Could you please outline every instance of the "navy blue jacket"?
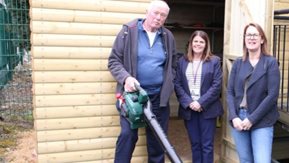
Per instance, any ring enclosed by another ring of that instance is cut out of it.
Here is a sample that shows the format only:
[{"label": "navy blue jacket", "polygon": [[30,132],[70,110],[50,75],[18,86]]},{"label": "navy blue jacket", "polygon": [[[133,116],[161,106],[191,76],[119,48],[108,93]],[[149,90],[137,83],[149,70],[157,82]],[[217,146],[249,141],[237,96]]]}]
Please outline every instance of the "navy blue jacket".
[{"label": "navy blue jacket", "polygon": [[[277,103],[279,91],[280,79],[280,74],[277,62],[275,58],[271,56],[266,56],[262,54],[254,70],[248,83],[247,96],[247,103],[249,115],[248,117],[249,121],[253,124],[252,128],[256,128],[269,127],[273,125],[277,120],[279,116],[277,109]],[[244,61],[240,58],[237,58],[234,63],[230,75],[228,83],[227,92],[227,103],[229,111],[229,117],[230,123],[234,118],[238,117],[238,110],[244,94],[244,86],[246,77],[252,72],[253,68],[250,63],[248,59]]]},{"label": "navy blue jacket", "polygon": [[[220,63],[220,58],[214,55],[210,60],[204,61],[202,67],[201,84],[201,88],[200,92],[201,96],[198,101],[201,106],[203,110],[203,114],[206,119],[214,118],[223,114],[223,110],[220,99],[220,94],[222,86],[222,73]],[[176,73],[176,77],[174,81],[176,95],[180,104],[178,113],[180,117],[186,120],[190,120],[192,111],[189,106],[193,101],[191,97],[187,80],[186,75],[186,70],[189,62],[183,57],[179,59]]]}]

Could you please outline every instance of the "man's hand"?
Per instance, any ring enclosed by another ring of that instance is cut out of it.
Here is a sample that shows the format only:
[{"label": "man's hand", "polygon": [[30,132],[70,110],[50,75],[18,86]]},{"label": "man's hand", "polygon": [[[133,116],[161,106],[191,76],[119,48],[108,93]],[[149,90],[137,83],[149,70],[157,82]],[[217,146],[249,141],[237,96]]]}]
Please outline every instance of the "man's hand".
[{"label": "man's hand", "polygon": [[124,88],[126,92],[132,92],[136,91],[135,84],[136,84],[140,85],[138,81],[133,77],[127,77],[125,81],[125,83]]}]

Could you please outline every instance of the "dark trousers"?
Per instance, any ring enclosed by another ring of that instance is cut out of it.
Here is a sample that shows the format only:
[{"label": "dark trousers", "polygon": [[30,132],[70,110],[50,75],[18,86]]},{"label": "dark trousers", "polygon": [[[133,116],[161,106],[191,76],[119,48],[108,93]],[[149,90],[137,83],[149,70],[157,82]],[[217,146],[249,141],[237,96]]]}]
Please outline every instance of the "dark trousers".
[{"label": "dark trousers", "polygon": [[[121,116],[120,117],[120,121],[121,131],[116,144],[115,157],[115,163],[130,163],[131,161],[133,150],[134,152],[135,145],[138,139],[138,129],[130,129],[130,124],[125,117]],[[148,162],[151,163],[164,163],[165,158],[164,154],[164,150],[163,150],[161,145],[158,140],[155,136],[152,130],[148,127],[146,127],[147,148],[148,154]],[[150,95],[149,97],[152,104],[152,108],[151,109],[163,129],[165,133],[167,133],[168,127],[168,123],[170,111],[169,105],[166,106],[168,107],[159,107],[160,102],[160,98],[159,95]]]},{"label": "dark trousers", "polygon": [[193,163],[213,163],[214,161],[214,136],[216,128],[216,118],[206,119],[204,119],[203,114],[198,112],[192,111],[192,116],[190,120],[186,120],[184,121],[189,137],[191,144],[192,153],[192,157]]}]

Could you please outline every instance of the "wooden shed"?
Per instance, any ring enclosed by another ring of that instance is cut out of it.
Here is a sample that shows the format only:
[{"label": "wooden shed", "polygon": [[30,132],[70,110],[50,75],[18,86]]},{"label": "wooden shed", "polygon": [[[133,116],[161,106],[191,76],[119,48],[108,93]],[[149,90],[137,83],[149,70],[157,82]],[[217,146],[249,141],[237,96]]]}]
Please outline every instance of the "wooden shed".
[{"label": "wooden shed", "polygon": [[[120,130],[118,113],[115,107],[115,81],[107,69],[107,59],[116,35],[121,28],[123,24],[135,18],[143,17],[147,6],[151,0],[45,0],[30,0],[31,32],[31,49],[33,61],[33,96],[35,127],[37,135],[37,150],[39,163],[49,162],[53,163],[60,162],[81,162],[108,163],[113,162],[114,156],[115,143]],[[270,40],[272,39],[273,17],[274,5],[281,9],[283,5],[289,6],[289,0],[171,0],[167,0],[171,10],[166,26],[174,33],[177,41],[177,47],[179,51],[185,53],[185,48],[189,37],[193,30],[200,29],[207,31],[210,36],[214,53],[223,58],[224,85],[223,92],[224,96],[227,77],[233,59],[242,54],[242,31],[245,24],[251,21],[259,22],[264,28]],[[234,148],[234,144],[230,135],[225,113],[222,119],[222,136],[216,138],[221,140],[222,148],[219,160],[229,163],[237,162],[237,158]],[[133,163],[147,162],[146,146],[144,130],[142,128],[139,132],[139,141],[134,152]],[[171,99],[172,108],[171,119],[176,119],[177,105],[174,95]],[[174,128],[169,128],[170,132],[179,131]],[[192,162],[187,157],[184,162]],[[223,98],[224,107],[225,102]]]}]

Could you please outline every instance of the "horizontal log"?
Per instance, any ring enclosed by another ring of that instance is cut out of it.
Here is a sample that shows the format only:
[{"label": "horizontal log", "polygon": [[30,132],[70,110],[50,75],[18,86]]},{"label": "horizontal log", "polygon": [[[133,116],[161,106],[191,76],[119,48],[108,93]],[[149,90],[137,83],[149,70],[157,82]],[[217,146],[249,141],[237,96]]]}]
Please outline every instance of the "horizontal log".
[{"label": "horizontal log", "polygon": [[[287,91],[288,89],[288,85],[287,84],[283,86],[283,96],[286,96],[287,98],[287,94],[285,94],[289,92]],[[282,91],[281,93],[282,89],[280,89],[279,94],[279,99],[281,97],[282,93]],[[284,81],[285,83],[289,81],[287,80]],[[282,85],[283,84],[279,85],[282,86]]]},{"label": "horizontal log", "polygon": [[74,82],[72,83],[79,82],[113,82],[115,81],[109,71],[36,71],[32,73],[34,74],[33,75],[32,79],[34,83],[63,83]]},{"label": "horizontal log", "polygon": [[[115,149],[113,147],[112,149],[92,150],[83,151],[71,152],[56,153],[48,154],[42,154],[38,155],[38,162],[54,162],[52,163],[59,162],[68,162],[91,161],[96,160],[113,159],[114,157],[114,153]],[[146,146],[137,146],[134,151],[133,155],[136,156],[145,156],[146,154]]]},{"label": "horizontal log", "polygon": [[[282,58],[285,58],[285,60],[288,60],[289,56],[287,55],[285,55],[289,52],[288,48],[289,44],[289,41],[286,42],[285,47],[282,45],[285,44],[281,41],[279,42],[280,46],[281,47],[277,47],[279,46],[278,44],[275,50],[277,50],[273,53],[276,55],[276,58],[279,58],[280,61]],[[284,53],[286,54],[283,54]]]},{"label": "horizontal log", "polygon": [[[120,127],[115,127],[108,127],[90,128],[80,129],[60,130],[38,131],[37,132],[37,138],[38,142],[43,142],[60,141],[77,140],[84,139],[88,139],[105,138],[116,137],[118,136],[120,131]],[[143,135],[145,132],[144,128],[141,128],[139,131],[139,135]]]},{"label": "horizontal log", "polygon": [[115,105],[89,105],[85,106],[76,106],[56,107],[38,107],[34,108],[34,118],[37,119],[44,119],[63,118],[84,117],[103,116],[112,116],[119,115],[119,114],[116,109]]},{"label": "horizontal log", "polygon": [[289,5],[288,0],[276,0],[278,1],[274,1],[274,9],[277,10],[288,9],[289,7]]},{"label": "horizontal log", "polygon": [[41,119],[37,120],[37,118],[34,122],[36,130],[39,131],[57,130],[70,129],[74,129],[89,128],[104,127],[108,127],[119,126],[119,116],[117,115],[115,116],[106,116],[90,117],[72,118],[52,119]]},{"label": "horizontal log", "polygon": [[58,9],[79,10],[84,10],[99,11],[116,12],[137,13],[145,13],[149,1],[140,1],[138,0],[137,2],[131,1],[132,2],[126,1],[106,0],[99,0],[95,1],[87,0],[80,0],[82,1],[76,0],[60,0],[62,1],[56,0],[47,0],[43,1],[37,0],[30,0],[30,6],[34,8],[47,8]]},{"label": "horizontal log", "polygon": [[[94,139],[74,140],[63,141],[49,142],[42,142],[38,143],[37,149],[39,154],[65,152],[80,151],[89,150],[104,149],[111,148],[115,148],[116,143],[117,139],[116,137],[112,138],[104,138]],[[146,142],[145,135],[140,135],[137,144],[137,146],[145,146],[146,144]]]},{"label": "horizontal log", "polygon": [[[288,99],[287,94],[284,93],[283,99],[281,96],[279,97],[277,102],[278,106],[278,108],[283,110],[287,110],[287,106],[288,104],[289,102],[288,100],[287,97]],[[288,101],[288,102],[287,104],[287,101]]]},{"label": "horizontal log", "polygon": [[[284,62],[281,58],[279,61],[279,66],[281,71],[283,68],[283,67],[288,70],[289,65],[289,61],[288,60],[284,60]],[[287,54],[288,54],[288,53],[287,52]]]},{"label": "horizontal log", "polygon": [[[281,76],[285,80],[288,79],[288,70],[285,69],[285,70],[282,71],[281,69],[280,74],[281,74]],[[279,66],[280,67],[280,66]],[[280,69],[280,68],[279,69]],[[282,76],[283,76],[283,77]]]},{"label": "horizontal log", "polygon": [[115,104],[116,99],[115,98],[115,94],[81,94],[79,95],[49,95],[51,96],[43,95],[36,95],[34,98],[34,103],[35,107],[43,107],[64,106],[69,106],[88,105],[98,105]]},{"label": "horizontal log", "polygon": [[54,95],[73,94],[82,94],[95,93],[99,94],[104,93],[114,93],[116,88],[116,83],[114,82],[103,82],[99,83],[44,83],[35,83],[34,86],[34,94],[39,95]]},{"label": "horizontal log", "polygon": [[107,12],[86,11],[74,10],[67,10],[53,9],[35,8],[31,8],[30,11],[30,15],[31,21],[47,21],[68,22],[78,22],[108,24],[121,24],[119,25],[126,23],[131,20],[137,18],[143,18],[144,14],[131,13]]},{"label": "horizontal log", "polygon": [[[65,118],[74,118],[85,117],[106,116],[115,116],[119,114],[116,109],[114,103],[110,105],[94,105],[74,106],[53,107],[52,106],[46,107],[35,107],[34,112],[34,118],[37,119],[44,119]],[[176,105],[172,105],[171,103],[171,116],[176,116],[177,114],[178,106]]]},{"label": "horizontal log", "polygon": [[110,36],[115,36],[120,30],[122,26],[123,25],[105,24],[101,24],[83,23],[63,22],[56,22],[36,21],[32,21],[30,25],[31,25],[31,31],[34,33],[56,34],[70,34],[85,35],[89,35]]},{"label": "horizontal log", "polygon": [[[65,113],[65,109],[68,108],[76,111],[77,112],[79,108],[80,107],[84,105],[91,105],[95,108],[95,105],[114,105],[116,100],[114,91],[113,93],[103,94],[76,94],[70,95],[72,94],[66,95],[62,95],[64,94],[58,95],[39,95],[35,94],[34,101],[34,103],[35,107],[39,108],[44,107],[44,111],[47,112],[51,108],[49,107],[56,108],[63,107],[64,115]],[[172,99],[171,107],[176,109],[178,105],[177,101]],[[98,114],[102,113],[102,111],[98,111]],[[105,113],[108,114],[112,114],[109,112]],[[96,111],[91,111],[93,112],[97,111],[95,110]],[[85,106],[84,109],[86,109]],[[75,107],[77,108],[72,108]]]},{"label": "horizontal log", "polygon": [[[136,156],[132,157],[131,162],[134,163],[143,163],[148,162],[146,154],[145,156]],[[82,162],[77,162],[80,163],[114,163],[114,159],[101,159],[103,160],[88,161]]]},{"label": "horizontal log", "polygon": [[112,47],[113,43],[115,39],[115,36],[102,36],[82,35],[72,35],[52,34],[32,34],[31,37],[31,42],[33,46],[64,46],[83,47]]},{"label": "horizontal log", "polygon": [[84,70],[91,71],[101,71],[108,70],[108,60],[106,59],[33,59],[33,66],[34,70],[39,71],[53,71],[57,70],[61,71],[65,71],[69,70],[74,71],[86,71]]},{"label": "horizontal log", "polygon": [[36,59],[40,58],[43,59],[45,58],[50,59],[107,59],[111,51],[111,47],[107,48],[109,47],[62,47],[56,46],[58,47],[44,46],[33,46],[31,51],[32,53],[33,58]]}]

